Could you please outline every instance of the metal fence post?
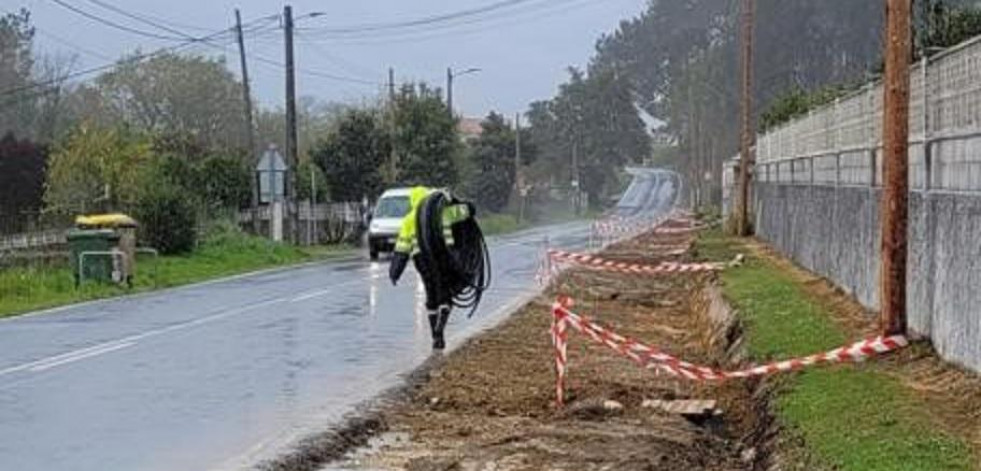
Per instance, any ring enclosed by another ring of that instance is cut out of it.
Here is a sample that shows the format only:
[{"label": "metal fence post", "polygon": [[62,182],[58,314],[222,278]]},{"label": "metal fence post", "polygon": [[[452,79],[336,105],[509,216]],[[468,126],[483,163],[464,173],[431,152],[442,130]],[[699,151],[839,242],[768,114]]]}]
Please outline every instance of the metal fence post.
[{"label": "metal fence post", "polygon": [[869,151],[870,178],[870,187],[875,189],[878,176],[878,171],[876,163],[876,158],[877,146],[873,146]]},{"label": "metal fence post", "polygon": [[929,59],[925,53],[921,61],[922,87],[922,109],[923,145],[924,167],[924,178],[923,189],[925,194],[931,190],[932,186],[933,165],[932,152],[932,145],[930,127],[930,104],[929,69]]},{"label": "metal fence post", "polygon": [[835,186],[841,186],[841,156],[842,158],[841,152],[836,152],[834,156],[835,158]]}]

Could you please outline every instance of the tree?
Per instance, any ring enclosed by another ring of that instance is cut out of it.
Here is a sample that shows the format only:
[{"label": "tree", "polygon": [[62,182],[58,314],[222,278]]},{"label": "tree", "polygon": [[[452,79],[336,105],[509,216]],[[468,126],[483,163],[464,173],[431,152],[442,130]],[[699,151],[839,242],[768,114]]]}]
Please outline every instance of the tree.
[{"label": "tree", "polygon": [[390,157],[390,141],[382,120],[378,112],[372,109],[350,109],[343,113],[321,142],[316,146],[312,154],[313,160],[324,172],[331,199],[335,201],[360,201],[365,195],[372,199],[382,192],[384,183],[381,170]]},{"label": "tree", "polygon": [[[665,130],[673,135],[687,161],[686,169],[692,182],[700,181],[699,169],[715,170],[715,185],[720,185],[718,170],[722,160],[734,154],[739,144],[738,91],[740,27],[738,2],[722,0],[652,0],[642,15],[622,23],[616,31],[601,38],[590,66],[616,71],[620,78],[628,81],[638,106],[654,118],[665,123]],[[813,91],[832,84],[863,81],[880,58],[884,12],[881,3],[846,0],[770,0],[757,2],[755,73],[755,101],[762,110],[792,87]]]},{"label": "tree", "polygon": [[32,136],[30,124],[33,120],[33,108],[38,90],[32,89],[34,60],[32,46],[35,30],[30,24],[30,12],[23,8],[18,13],[8,13],[0,17],[0,93],[0,133],[15,133],[21,136]]},{"label": "tree", "polygon": [[72,131],[64,143],[57,148],[51,156],[46,180],[44,199],[47,209],[55,212],[71,214],[100,210],[116,210],[131,206],[148,183],[143,180],[144,170],[150,167],[151,141],[143,134],[119,127],[109,128],[95,128],[83,124]]},{"label": "tree", "polygon": [[229,209],[240,209],[248,206],[251,201],[251,190],[253,170],[251,166],[244,164],[241,158],[219,155],[212,155],[197,163],[195,170],[196,193],[201,202],[203,207],[214,210]]},{"label": "tree", "polygon": [[919,7],[915,13],[916,18],[914,22],[916,49],[920,55],[929,55],[937,49],[951,47],[981,33],[981,8],[964,2],[953,2],[949,0],[922,0],[917,2]]},{"label": "tree", "polygon": [[[297,175],[298,179],[297,196],[299,200],[312,200],[319,204],[327,201],[329,196],[329,190],[326,175],[319,165],[310,160],[302,160]],[[315,194],[312,192],[316,190]]]},{"label": "tree", "polygon": [[456,126],[456,119],[448,111],[438,91],[430,88],[424,84],[405,84],[396,95],[390,117],[394,131],[393,140],[397,162],[397,181],[404,185],[424,185],[438,187],[451,187],[457,184],[459,176],[457,165],[462,149],[462,145]]},{"label": "tree", "polygon": [[[650,153],[650,139],[645,126],[639,115],[629,83],[618,76],[616,70],[594,67],[588,75],[576,69],[570,69],[569,81],[561,85],[557,96],[551,100],[533,103],[528,114],[533,144],[542,151],[535,166],[538,178],[549,178],[553,183],[566,183],[577,179],[592,201],[599,201],[611,192],[619,189],[617,172],[626,164],[642,162]],[[573,159],[577,162],[579,168],[573,168]]]},{"label": "tree", "polygon": [[201,144],[210,148],[247,148],[243,120],[241,84],[227,68],[223,58],[215,59],[198,56],[167,53],[156,55],[148,59],[138,60],[136,55],[121,59],[115,68],[98,77],[95,82],[104,108],[115,121],[127,123],[143,130],[158,132],[178,132],[190,134]]},{"label": "tree", "polygon": [[45,165],[47,150],[39,145],[28,140],[17,140],[12,133],[7,133],[0,141],[0,215],[17,215],[23,212],[33,212],[39,210],[42,205]]},{"label": "tree", "polygon": [[[325,102],[310,96],[301,96],[297,102],[298,153],[301,157],[312,155],[318,143],[330,130],[334,122],[346,112],[347,107],[336,103]],[[280,148],[285,148],[285,111],[281,108],[260,110],[257,115],[258,139],[262,147],[273,144]]]},{"label": "tree", "polygon": [[177,254],[191,251],[196,241],[197,217],[197,208],[189,198],[178,187],[168,184],[159,184],[148,188],[135,199],[134,215],[140,224],[139,234],[142,244],[153,248],[164,254]]},{"label": "tree", "polygon": [[514,162],[515,142],[514,131],[505,121],[502,115],[491,112],[481,124],[482,134],[472,143],[472,172],[467,186],[469,191],[476,199],[477,204],[491,212],[500,212],[506,207],[515,181],[515,169]]}]

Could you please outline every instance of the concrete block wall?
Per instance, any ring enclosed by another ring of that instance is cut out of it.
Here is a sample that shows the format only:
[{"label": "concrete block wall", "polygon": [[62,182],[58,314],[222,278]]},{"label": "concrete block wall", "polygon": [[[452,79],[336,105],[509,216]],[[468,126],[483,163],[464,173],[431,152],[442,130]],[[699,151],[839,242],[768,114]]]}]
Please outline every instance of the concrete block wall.
[{"label": "concrete block wall", "polygon": [[[930,338],[941,355],[946,359],[981,372],[981,194],[942,192],[916,192],[911,195],[910,207],[908,299],[908,316],[911,329]],[[879,189],[866,186],[835,186],[770,183],[757,183],[754,195],[757,235],[808,269],[824,276],[851,294],[866,307],[876,309],[878,305],[879,231]]]}]

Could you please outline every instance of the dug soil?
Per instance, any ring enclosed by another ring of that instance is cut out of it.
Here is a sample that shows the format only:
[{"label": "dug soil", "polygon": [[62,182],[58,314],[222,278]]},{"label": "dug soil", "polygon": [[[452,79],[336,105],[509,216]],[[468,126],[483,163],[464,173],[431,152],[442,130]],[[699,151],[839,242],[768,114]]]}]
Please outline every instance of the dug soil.
[{"label": "dug soil", "polygon": [[[612,350],[590,342],[586,337],[570,331],[566,405],[559,409],[555,403],[555,374],[550,336],[551,306],[557,295],[571,296],[576,302],[574,310],[624,335],[657,346],[690,361],[716,366],[728,366],[727,341],[711,343],[710,339],[730,339],[726,329],[709,317],[706,293],[713,275],[681,275],[658,277],[601,272],[573,268],[564,272],[549,291],[524,307],[496,329],[470,341],[428,370],[428,378],[411,387],[406,399],[389,407],[381,416],[387,431],[372,439],[369,447],[352,453],[325,469],[376,470],[729,470],[755,469],[763,460],[754,446],[765,423],[753,394],[756,384],[746,382],[707,386],[681,381],[639,367]],[[670,253],[691,244],[687,236],[647,236],[606,249],[606,258],[654,265],[668,257],[650,255]],[[650,400],[677,401],[691,399],[714,401],[704,414],[683,416],[654,406]]]}]

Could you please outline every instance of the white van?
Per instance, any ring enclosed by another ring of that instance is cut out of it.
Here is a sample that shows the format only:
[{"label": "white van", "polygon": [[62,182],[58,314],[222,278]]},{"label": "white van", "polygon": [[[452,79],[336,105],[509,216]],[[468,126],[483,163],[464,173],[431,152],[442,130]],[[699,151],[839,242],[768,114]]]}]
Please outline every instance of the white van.
[{"label": "white van", "polygon": [[410,188],[398,188],[385,191],[381,196],[372,212],[368,233],[368,247],[371,260],[377,260],[380,252],[390,252],[394,250],[396,239],[401,227],[402,220],[410,210]]}]

